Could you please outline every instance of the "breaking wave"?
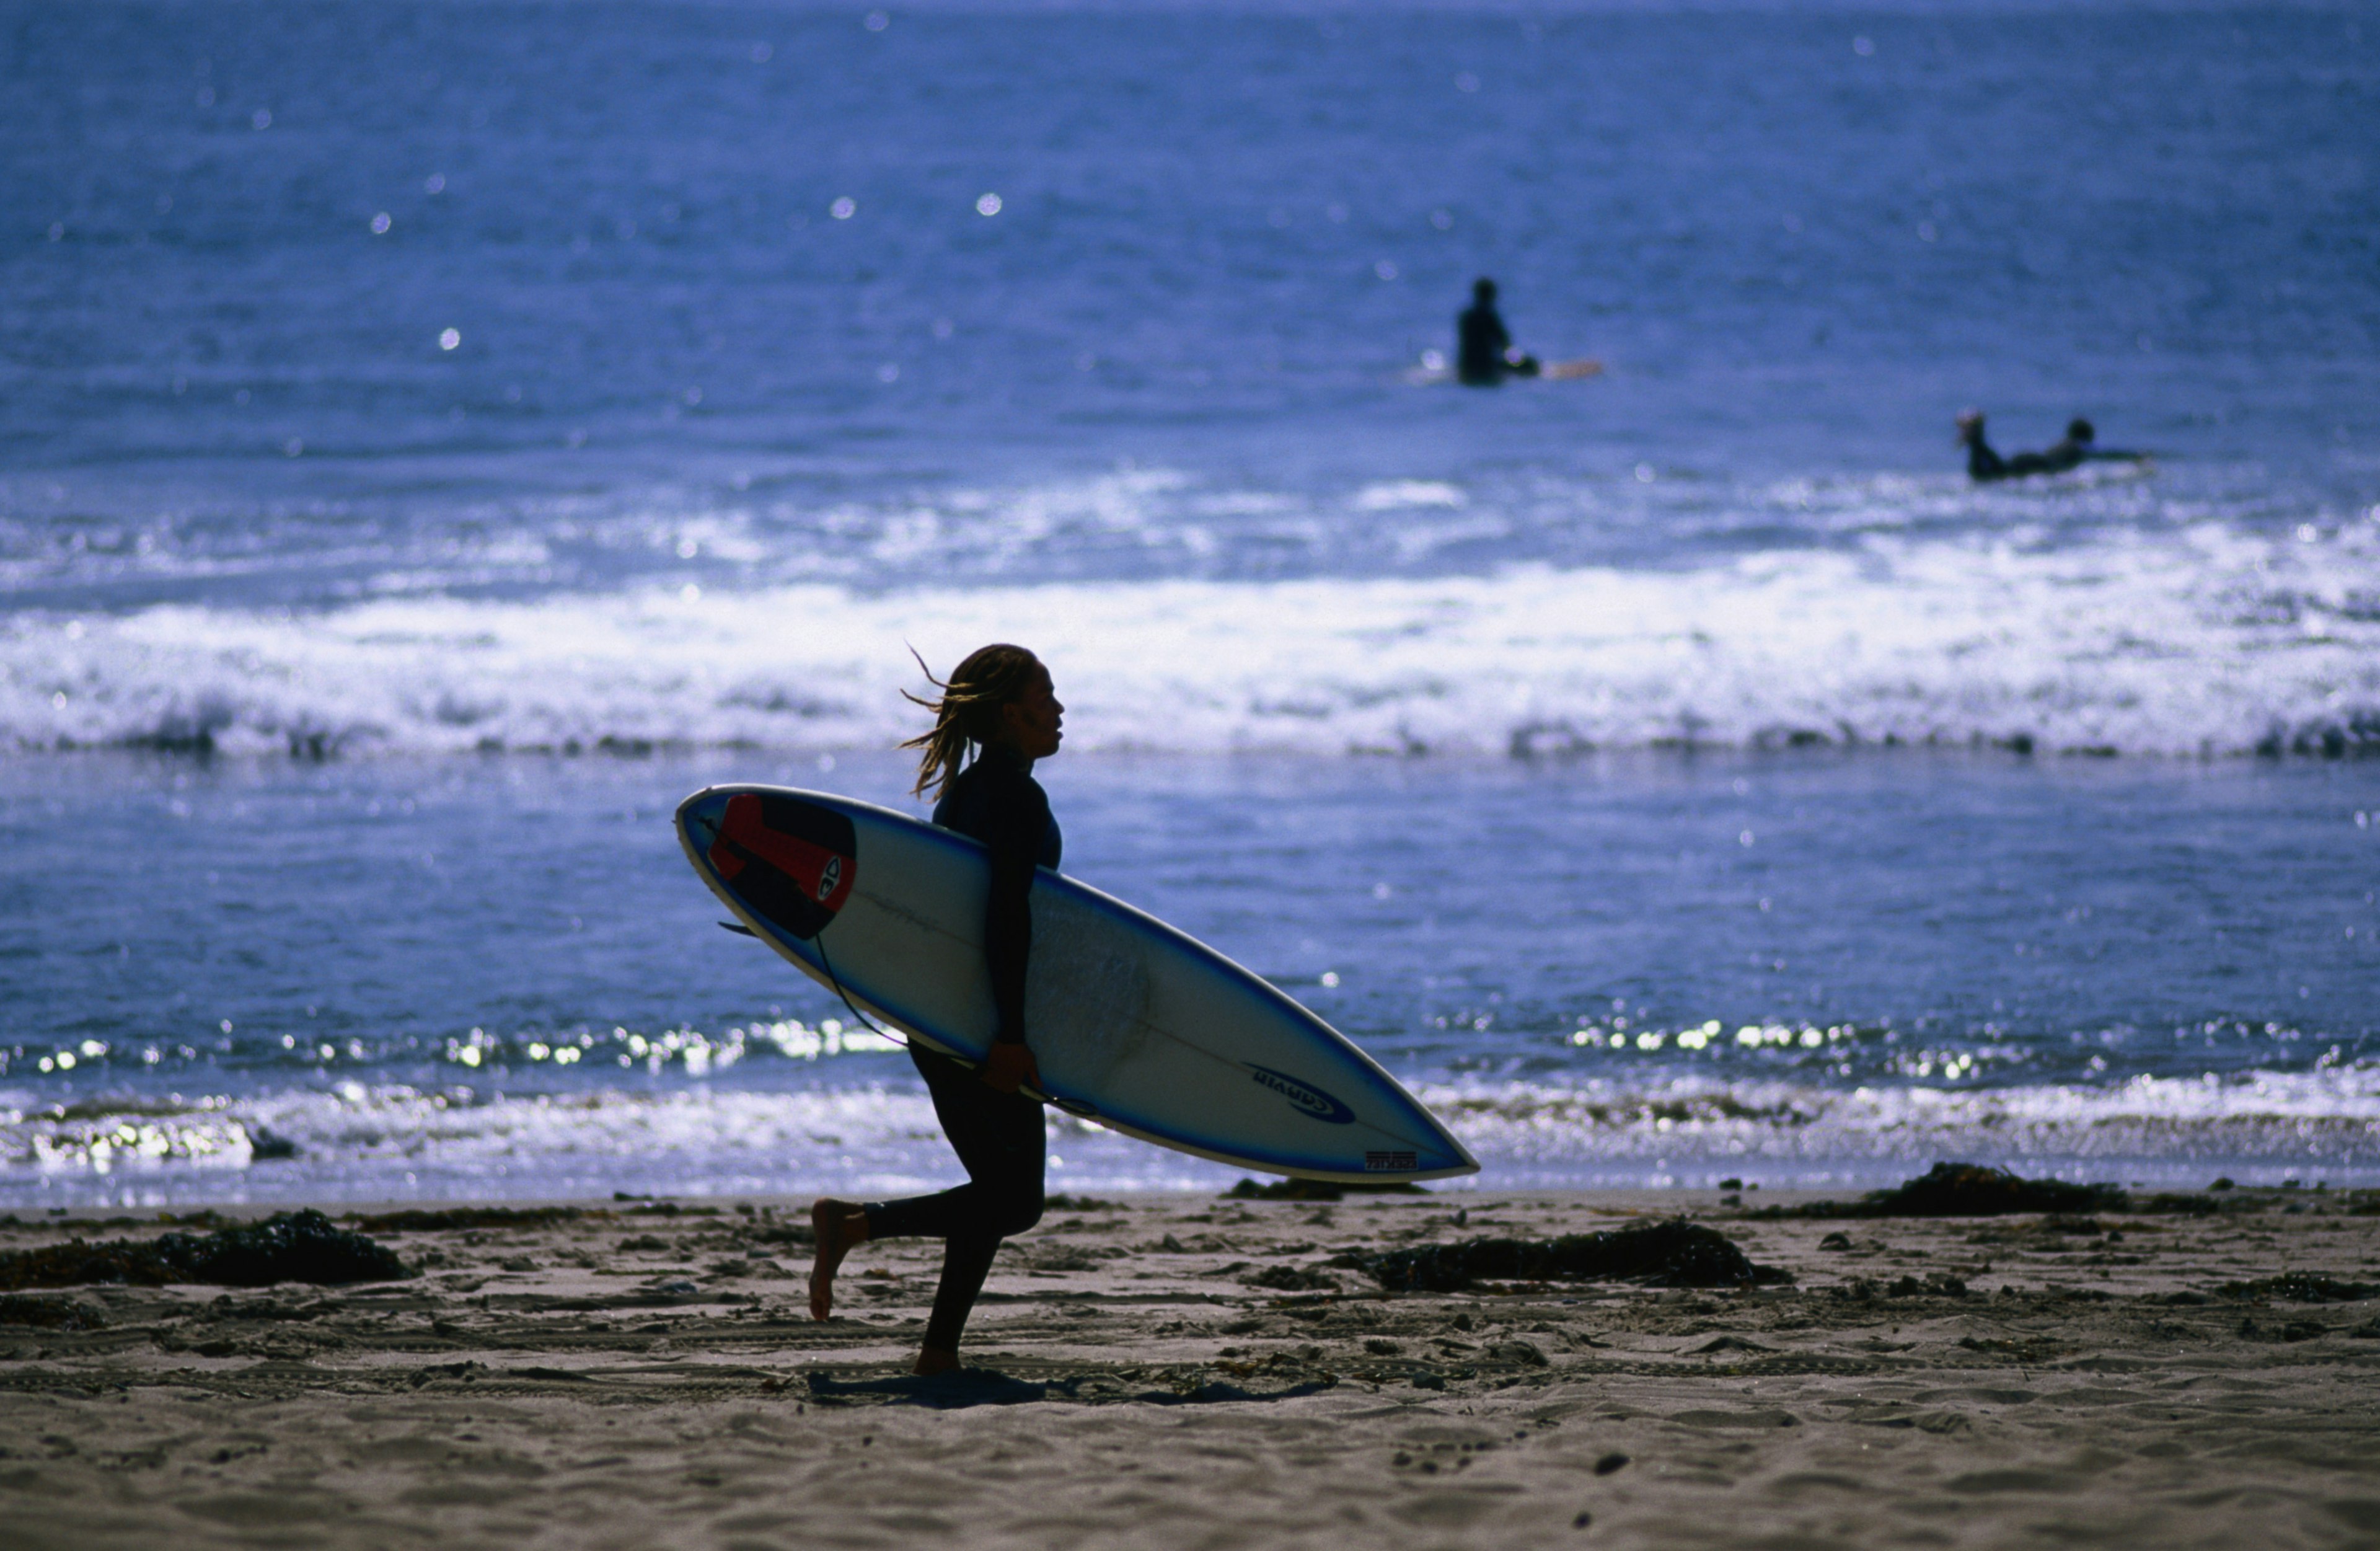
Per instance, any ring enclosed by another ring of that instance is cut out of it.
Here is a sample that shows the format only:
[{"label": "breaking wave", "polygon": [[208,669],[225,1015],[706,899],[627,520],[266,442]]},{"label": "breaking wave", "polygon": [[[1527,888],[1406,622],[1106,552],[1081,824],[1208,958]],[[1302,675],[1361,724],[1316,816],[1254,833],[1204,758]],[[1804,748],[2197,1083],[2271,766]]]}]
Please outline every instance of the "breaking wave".
[{"label": "breaking wave", "polygon": [[171,604],[118,615],[19,612],[0,627],[0,745],[25,751],[104,746],[295,755],[736,746],[797,751],[882,746],[908,728],[909,644],[942,667],[987,639],[1027,641],[1056,666],[1076,747],[1193,753],[1274,751],[1318,754],[1438,751],[1538,757],[1655,745],[1996,744],[2033,751],[2184,755],[2380,752],[2380,531],[2362,520],[2322,531],[2251,535],[2216,522],[2162,534],[2116,533],[2069,548],[1872,535],[1854,549],[1778,551],[1682,569],[1523,566],[1488,575],[1262,580],[1115,580],[873,592],[824,583],[704,591],[695,584],[508,602],[421,594],[306,612]]}]

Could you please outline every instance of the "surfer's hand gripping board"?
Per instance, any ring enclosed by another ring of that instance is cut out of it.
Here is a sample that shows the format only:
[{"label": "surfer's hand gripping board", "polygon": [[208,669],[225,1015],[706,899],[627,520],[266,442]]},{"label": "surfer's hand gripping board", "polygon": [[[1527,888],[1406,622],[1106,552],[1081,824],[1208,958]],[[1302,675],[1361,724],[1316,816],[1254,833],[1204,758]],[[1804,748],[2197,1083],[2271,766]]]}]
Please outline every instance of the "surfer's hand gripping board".
[{"label": "surfer's hand gripping board", "polygon": [[1014,1093],[1027,1084],[1039,1088],[1038,1066],[1030,1049],[1023,1043],[1003,1042],[993,1044],[979,1069],[980,1080],[1000,1093]]}]

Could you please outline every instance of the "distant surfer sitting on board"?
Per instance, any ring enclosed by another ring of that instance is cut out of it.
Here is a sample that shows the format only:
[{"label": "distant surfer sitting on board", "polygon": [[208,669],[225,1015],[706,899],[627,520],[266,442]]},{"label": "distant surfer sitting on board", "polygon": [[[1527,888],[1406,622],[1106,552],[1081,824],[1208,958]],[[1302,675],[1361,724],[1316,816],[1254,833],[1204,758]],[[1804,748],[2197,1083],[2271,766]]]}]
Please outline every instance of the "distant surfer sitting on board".
[{"label": "distant surfer sitting on board", "polygon": [[1024,1004],[1032,929],[1028,898],[1037,866],[1058,866],[1062,836],[1031,767],[1060,749],[1062,711],[1046,666],[1023,647],[995,643],[966,656],[931,701],[909,697],[936,714],[933,729],[901,745],[922,751],[916,793],[941,793],[933,821],[984,843],[991,862],[983,938],[997,1016],[995,1039],[982,1069],[975,1070],[913,1043],[909,1048],[946,1135],[969,1177],[968,1183],[936,1194],[866,1205],[822,1198],[811,1209],[816,1245],[809,1300],[814,1319],[830,1317],[834,1273],[849,1249],[871,1239],[928,1236],[947,1241],[942,1276],[914,1372],[926,1375],[957,1368],[961,1333],[1002,1239],[1028,1230],[1041,1216],[1046,1144],[1041,1105],[1017,1092],[1022,1083],[1039,1084],[1038,1067],[1026,1040]]},{"label": "distant surfer sitting on board", "polygon": [[1514,351],[1511,336],[1496,308],[1497,287],[1491,279],[1482,277],[1474,282],[1472,305],[1458,315],[1457,380],[1465,385],[1495,385],[1508,376],[1534,377],[1539,373],[1539,362],[1533,357]]}]

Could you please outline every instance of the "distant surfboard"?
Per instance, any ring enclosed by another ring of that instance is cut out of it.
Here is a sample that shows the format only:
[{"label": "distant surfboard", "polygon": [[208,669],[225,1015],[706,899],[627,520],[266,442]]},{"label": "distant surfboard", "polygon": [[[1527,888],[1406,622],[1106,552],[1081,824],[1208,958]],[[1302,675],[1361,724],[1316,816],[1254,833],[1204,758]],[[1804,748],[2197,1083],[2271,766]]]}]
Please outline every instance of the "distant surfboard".
[{"label": "distant surfboard", "polygon": [[[1440,1179],[1475,1173],[1478,1166],[1460,1142],[1373,1060],[1293,998],[1202,944],[1118,900],[1043,868],[1029,894],[1035,933],[1026,989],[1026,1031],[1050,1103],[1110,1129],[1185,1153],[1258,1171],[1356,1183]],[[990,865],[978,841],[889,810],[828,794],[757,786],[707,788],[680,804],[675,825],[688,861],[744,927],[809,976],[913,1040],[973,1065],[985,1057],[996,1020],[981,936]]]},{"label": "distant surfboard", "polygon": [[[1542,363],[1536,376],[1509,375],[1502,381],[1510,383],[1579,381],[1599,376],[1606,369],[1598,359],[1580,358]],[[1402,380],[1416,386],[1455,383],[1458,379],[1442,356],[1434,351],[1425,356],[1423,363],[1402,373]]]}]

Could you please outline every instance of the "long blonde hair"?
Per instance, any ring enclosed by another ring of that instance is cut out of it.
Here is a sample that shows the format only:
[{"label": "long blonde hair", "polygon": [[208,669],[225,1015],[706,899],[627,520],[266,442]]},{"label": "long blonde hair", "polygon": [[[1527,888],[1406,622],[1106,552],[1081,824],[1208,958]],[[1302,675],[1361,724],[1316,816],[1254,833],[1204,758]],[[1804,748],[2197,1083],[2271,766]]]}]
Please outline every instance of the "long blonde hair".
[{"label": "long blonde hair", "polygon": [[978,649],[960,663],[947,681],[936,678],[919,655],[918,666],[941,694],[929,699],[903,690],[904,698],[934,713],[936,725],[929,731],[900,743],[899,748],[922,751],[914,796],[929,797],[959,773],[976,749],[997,740],[1002,726],[1002,709],[1024,698],[1045,667],[1028,649],[998,642]]}]

